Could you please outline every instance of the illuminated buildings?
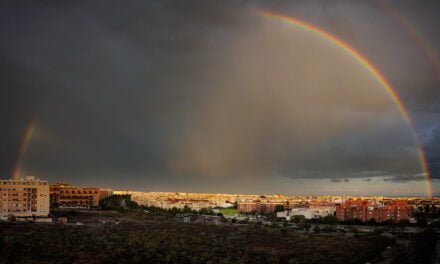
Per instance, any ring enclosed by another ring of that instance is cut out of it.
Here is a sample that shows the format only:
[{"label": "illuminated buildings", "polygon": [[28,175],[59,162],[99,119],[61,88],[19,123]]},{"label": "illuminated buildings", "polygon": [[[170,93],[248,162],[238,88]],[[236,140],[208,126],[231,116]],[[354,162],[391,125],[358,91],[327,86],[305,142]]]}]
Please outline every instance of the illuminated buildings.
[{"label": "illuminated buildings", "polygon": [[369,206],[372,207],[375,205],[366,200],[349,200],[347,201],[346,201],[336,208],[336,216],[338,220],[343,221],[357,219],[361,221],[367,221],[367,209]]},{"label": "illuminated buildings", "polygon": [[[163,192],[114,191],[114,194],[127,195],[131,195],[131,199],[140,205],[161,207],[167,209],[188,207],[194,210],[233,206],[236,202],[238,211],[245,213],[256,213],[273,212],[278,205],[283,205],[285,211],[289,211],[288,215],[305,214],[311,218],[335,214],[336,207],[339,207],[338,212],[338,219],[367,219],[371,218],[378,219],[382,219],[390,214],[390,218],[402,220],[407,218],[407,216],[412,209],[416,209],[427,203],[440,207],[440,198],[402,197],[364,196],[357,197],[351,196],[291,196],[269,195],[233,194],[201,193]],[[360,208],[373,207],[375,208],[384,207],[380,210],[351,210],[349,204],[353,204]],[[404,205],[400,205],[394,209],[393,204],[399,204],[401,200],[407,201],[408,208]],[[361,201],[358,205],[355,201]],[[365,207],[361,203],[366,203]],[[301,208],[306,209],[301,212]]]},{"label": "illuminated buildings", "polygon": [[409,220],[411,212],[411,209],[406,200],[400,200],[390,201],[384,204],[380,204],[374,203],[370,201],[364,200],[349,200],[344,203],[336,208],[336,216],[338,220],[343,221],[347,221],[357,219],[364,222],[374,219],[377,222],[383,222],[389,220],[397,222],[404,220]]},{"label": "illuminated buildings", "polygon": [[246,213],[253,213],[257,211],[257,203],[255,202],[239,202],[241,203],[237,203],[237,208],[239,212]]},{"label": "illuminated buildings", "polygon": [[240,212],[247,213],[260,213],[275,212],[277,206],[281,206],[284,208],[283,209],[288,207],[288,203],[287,202],[279,201],[257,201],[253,202],[238,202],[237,204],[237,208]]},{"label": "illuminated buildings", "polygon": [[[230,207],[242,196],[230,194],[214,194],[190,193],[168,192],[146,192],[124,191],[115,191],[114,194],[131,195],[131,199],[141,205],[160,207],[165,209],[178,208],[183,209],[185,206],[194,210],[199,210],[203,208]],[[257,196],[242,195],[248,199],[256,197]]]},{"label": "illuminated buildings", "polygon": [[112,190],[108,189],[78,187],[60,182],[50,186],[50,202],[51,206],[63,208],[89,208],[98,207],[101,200],[111,195],[112,195]]},{"label": "illuminated buildings", "polygon": [[21,217],[47,217],[49,213],[49,186],[47,181],[37,179],[33,176],[28,176],[24,179],[12,180],[0,180],[0,217],[3,218],[10,216]]}]

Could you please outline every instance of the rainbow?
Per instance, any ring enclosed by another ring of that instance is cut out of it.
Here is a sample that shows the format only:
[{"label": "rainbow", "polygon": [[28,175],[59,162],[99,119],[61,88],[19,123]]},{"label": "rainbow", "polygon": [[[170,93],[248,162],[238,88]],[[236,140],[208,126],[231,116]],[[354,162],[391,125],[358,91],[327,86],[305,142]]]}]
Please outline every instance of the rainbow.
[{"label": "rainbow", "polygon": [[14,167],[12,172],[11,179],[12,179],[16,180],[20,178],[20,169],[21,161],[26,151],[28,145],[32,136],[34,129],[34,127],[36,120],[35,118],[32,118],[25,130],[24,133],[23,137],[18,153]]},{"label": "rainbow", "polygon": [[433,67],[436,73],[438,78],[440,78],[440,63],[438,58],[436,54],[423,37],[419,34],[414,26],[409,23],[400,15],[395,11],[392,8],[389,4],[382,0],[378,0],[377,2],[380,6],[394,21],[398,25],[402,28],[405,32],[415,43],[419,47],[423,54]]},{"label": "rainbow", "polygon": [[332,44],[343,51],[364,67],[377,81],[385,90],[390,99],[392,100],[398,109],[406,123],[408,124],[411,129],[417,149],[421,167],[426,180],[426,187],[428,196],[432,197],[432,188],[429,169],[425,153],[415,130],[408,111],[405,107],[403,102],[392,86],[387,80],[371,62],[359,52],[343,40],[307,22],[282,14],[269,11],[260,11],[258,14],[263,17],[277,20],[288,24],[310,33]]}]

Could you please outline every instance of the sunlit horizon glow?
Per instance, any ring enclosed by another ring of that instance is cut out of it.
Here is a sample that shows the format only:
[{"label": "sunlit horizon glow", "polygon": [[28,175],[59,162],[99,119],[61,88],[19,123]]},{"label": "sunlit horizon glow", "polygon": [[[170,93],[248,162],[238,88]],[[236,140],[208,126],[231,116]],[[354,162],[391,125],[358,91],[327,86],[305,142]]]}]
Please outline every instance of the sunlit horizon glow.
[{"label": "sunlit horizon glow", "polygon": [[416,145],[421,167],[426,180],[426,190],[429,197],[432,197],[432,187],[429,169],[427,162],[426,156],[412,122],[410,115],[403,102],[390,83],[368,59],[343,40],[331,34],[320,28],[309,23],[287,15],[265,10],[258,12],[259,16],[283,22],[313,34],[336,46],[338,48],[344,51],[364,67],[379,83],[384,89],[389,97],[395,105],[410,129],[413,136],[415,145]]}]

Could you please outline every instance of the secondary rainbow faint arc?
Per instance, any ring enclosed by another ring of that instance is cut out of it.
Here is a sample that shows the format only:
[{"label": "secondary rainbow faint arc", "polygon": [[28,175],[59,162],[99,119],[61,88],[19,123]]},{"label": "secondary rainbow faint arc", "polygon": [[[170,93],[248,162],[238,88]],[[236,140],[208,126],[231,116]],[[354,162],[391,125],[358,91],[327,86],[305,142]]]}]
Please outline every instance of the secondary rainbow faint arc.
[{"label": "secondary rainbow faint arc", "polygon": [[343,40],[327,32],[320,28],[309,23],[287,15],[263,10],[258,13],[260,16],[273,19],[287,23],[317,36],[335,45],[353,58],[367,69],[381,85],[385,90],[387,94],[394,103],[398,109],[406,123],[408,124],[412,132],[417,149],[422,169],[426,179],[426,185],[428,196],[432,197],[432,188],[429,169],[427,162],[425,153],[424,152],[419,139],[416,133],[408,111],[405,107],[403,102],[392,86],[387,80],[371,62],[359,52]]},{"label": "secondary rainbow faint arc", "polygon": [[17,180],[20,176],[20,170],[21,162],[23,158],[33,133],[36,120],[34,117],[29,123],[26,128],[23,137],[19,150],[16,160],[16,162],[13,169],[11,179]]},{"label": "secondary rainbow faint arc", "polygon": [[413,25],[406,20],[385,1],[383,0],[378,0],[377,2],[380,6],[405,32],[415,43],[420,49],[429,62],[430,62],[434,69],[438,78],[440,78],[440,63],[438,57],[434,51]]}]

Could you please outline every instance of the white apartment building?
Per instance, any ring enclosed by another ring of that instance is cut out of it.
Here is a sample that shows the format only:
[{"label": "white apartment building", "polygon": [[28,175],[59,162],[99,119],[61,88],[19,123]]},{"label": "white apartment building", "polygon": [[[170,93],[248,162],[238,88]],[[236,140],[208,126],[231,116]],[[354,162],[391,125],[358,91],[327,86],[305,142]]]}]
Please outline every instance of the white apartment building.
[{"label": "white apartment building", "polygon": [[336,211],[336,207],[332,206],[318,206],[320,207],[300,208],[294,208],[289,211],[278,212],[277,215],[278,218],[286,218],[286,220],[290,220],[293,216],[302,215],[307,219],[311,219],[320,218],[324,217],[328,215],[334,215]]}]

